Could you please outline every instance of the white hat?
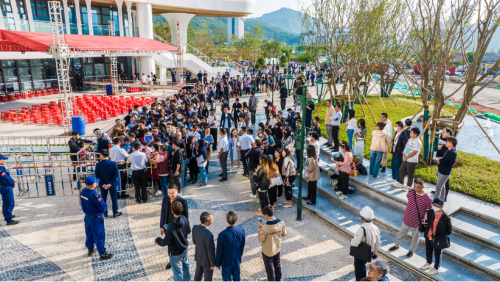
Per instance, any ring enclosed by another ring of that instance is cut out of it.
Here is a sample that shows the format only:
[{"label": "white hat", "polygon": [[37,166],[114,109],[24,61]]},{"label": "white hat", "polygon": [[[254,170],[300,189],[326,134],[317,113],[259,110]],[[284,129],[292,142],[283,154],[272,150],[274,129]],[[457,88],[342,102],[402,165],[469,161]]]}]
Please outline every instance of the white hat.
[{"label": "white hat", "polygon": [[372,209],[370,207],[366,206],[360,211],[360,214],[364,219],[368,220],[372,220],[374,217],[374,213]]}]

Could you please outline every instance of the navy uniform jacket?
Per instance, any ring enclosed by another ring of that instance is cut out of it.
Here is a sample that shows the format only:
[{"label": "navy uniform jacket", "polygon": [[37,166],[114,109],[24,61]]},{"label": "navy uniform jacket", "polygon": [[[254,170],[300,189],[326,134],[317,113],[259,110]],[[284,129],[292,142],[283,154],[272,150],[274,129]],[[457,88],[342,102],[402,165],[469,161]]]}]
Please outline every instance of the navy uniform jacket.
[{"label": "navy uniform jacket", "polygon": [[81,192],[80,197],[83,212],[87,215],[94,216],[99,216],[108,211],[107,209],[107,205],[106,204],[102,198],[95,190],[91,189],[84,188]]},{"label": "navy uniform jacket", "polygon": [[216,258],[216,266],[226,268],[238,267],[241,263],[241,259],[243,252],[245,244],[245,232],[242,226],[228,226],[225,230],[219,233],[217,241]]},{"label": "navy uniform jacket", "polygon": [[0,186],[13,187],[14,187],[15,181],[11,178],[10,174],[6,169],[4,166],[0,166]]},{"label": "navy uniform jacket", "polygon": [[[225,121],[227,118],[228,124],[228,128],[231,128],[231,120],[234,124],[235,122],[233,117],[230,112],[227,115],[224,113],[223,112],[221,118],[220,123],[220,127],[224,127],[225,129]],[[225,134],[229,134],[229,132],[228,132]]]},{"label": "navy uniform jacket", "polygon": [[116,188],[118,187],[119,179],[119,173],[117,163],[114,162],[108,159],[106,159],[96,164],[95,171],[96,179],[97,177],[100,181],[99,185],[101,186],[105,184],[111,184],[112,188]]}]

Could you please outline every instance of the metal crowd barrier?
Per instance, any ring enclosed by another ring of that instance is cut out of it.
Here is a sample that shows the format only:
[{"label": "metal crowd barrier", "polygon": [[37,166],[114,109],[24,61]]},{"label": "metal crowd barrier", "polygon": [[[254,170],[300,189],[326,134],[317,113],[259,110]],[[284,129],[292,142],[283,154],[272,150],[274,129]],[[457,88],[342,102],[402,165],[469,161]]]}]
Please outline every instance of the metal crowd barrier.
[{"label": "metal crowd barrier", "polygon": [[[45,165],[41,166],[37,165],[33,165],[14,167],[9,168],[10,175],[16,182],[15,199],[21,199],[61,196],[78,196],[80,191],[85,187],[84,182],[85,178],[91,175],[95,175],[95,162],[66,165]],[[125,187],[119,187],[121,192],[125,192],[136,191],[132,181],[132,170],[125,161],[121,163],[127,164],[127,168],[123,169],[119,169],[119,182],[121,186],[123,174],[126,175]],[[151,186],[146,187],[154,200],[155,192],[153,169],[152,166],[145,168],[151,172]]]},{"label": "metal crowd barrier", "polygon": [[[68,153],[69,149],[68,142],[72,136],[45,136],[39,137],[13,136],[0,136],[0,154],[15,154],[13,153],[21,154],[49,153]],[[95,138],[92,134],[87,136],[81,136],[82,139],[87,139],[89,140]]]}]

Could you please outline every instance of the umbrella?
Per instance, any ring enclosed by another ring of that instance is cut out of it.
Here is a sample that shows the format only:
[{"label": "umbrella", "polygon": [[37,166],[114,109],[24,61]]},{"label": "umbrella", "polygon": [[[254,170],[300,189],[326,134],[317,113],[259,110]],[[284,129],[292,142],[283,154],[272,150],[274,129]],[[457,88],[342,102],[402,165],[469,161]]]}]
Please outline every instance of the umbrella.
[{"label": "umbrella", "polygon": [[182,89],[194,89],[194,86],[190,85],[188,85],[181,88]]}]

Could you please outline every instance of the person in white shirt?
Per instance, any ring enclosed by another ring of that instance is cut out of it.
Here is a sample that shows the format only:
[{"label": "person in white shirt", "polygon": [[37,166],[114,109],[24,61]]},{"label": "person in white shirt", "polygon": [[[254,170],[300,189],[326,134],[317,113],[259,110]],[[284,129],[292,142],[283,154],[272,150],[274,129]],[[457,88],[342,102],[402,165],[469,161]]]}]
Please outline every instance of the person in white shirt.
[{"label": "person in white shirt", "polygon": [[[385,123],[386,125],[383,130],[389,137],[390,139],[392,138],[393,128],[392,124],[390,120],[388,120],[388,116],[387,113],[382,113],[380,117],[380,121]],[[381,163],[381,172],[385,172],[386,170],[388,155],[388,153],[384,153],[383,156]]]},{"label": "person in white shirt", "polygon": [[310,145],[314,146],[316,153],[317,159],[319,162],[320,149],[319,138],[319,134],[316,132],[312,132],[311,135],[311,137],[309,145]]},{"label": "person in white shirt", "polygon": [[353,143],[352,145],[354,135],[354,131],[356,127],[356,123],[355,112],[353,109],[349,109],[348,113],[349,113],[348,121],[346,123],[346,128],[348,139],[349,145],[352,149],[353,147]]},{"label": "person in white shirt", "polygon": [[218,157],[222,169],[222,173],[218,175],[222,177],[219,181],[222,182],[227,180],[227,162],[229,147],[229,142],[226,134],[226,130],[222,127],[220,130],[221,137],[219,141],[217,151],[219,152]]},{"label": "person in white shirt", "polygon": [[132,178],[134,182],[135,190],[136,201],[138,204],[147,202],[147,184],[146,167],[146,163],[148,160],[147,155],[143,152],[140,151],[141,144],[137,143],[133,143],[133,152],[129,155],[128,160],[131,164],[132,174]]},{"label": "person in white shirt", "polygon": [[141,80],[142,84],[147,84],[147,78],[145,74],[143,72],[142,75]]},{"label": "person in white shirt", "polygon": [[[381,245],[380,236],[380,229],[371,222],[374,218],[374,212],[370,207],[366,206],[360,211],[361,220],[362,219],[363,223],[357,231],[354,237],[351,241],[351,246],[358,247],[362,241],[363,242],[371,246],[372,254],[372,258],[376,258],[378,257],[377,253],[380,249]],[[354,264],[356,281],[361,281],[361,279],[366,277],[366,264],[370,261],[365,261],[361,259],[354,257]]]},{"label": "person in white shirt", "polygon": [[[113,138],[113,147],[109,151],[110,156],[110,160],[117,163],[119,171],[120,179],[120,190],[126,190],[126,185],[128,176],[126,170],[126,161],[129,156],[126,150],[120,147],[120,138]],[[125,198],[129,196],[125,192],[118,192],[118,198]]]},{"label": "person in white shirt", "polygon": [[[397,188],[404,188],[405,191],[407,191],[412,187],[413,183],[415,169],[418,162],[419,153],[422,147],[422,144],[419,138],[420,132],[419,128],[412,128],[410,132],[410,137],[403,152],[403,161],[400,168],[399,173],[399,182],[396,182],[392,185]],[[408,176],[408,181],[406,187],[404,184],[404,179],[407,174]]]},{"label": "person in white shirt", "polygon": [[210,134],[212,137],[214,141],[212,145],[212,150],[216,150],[217,146],[217,137],[218,131],[217,122],[217,118],[215,114],[215,110],[213,108],[209,111],[210,113],[207,121],[210,128]]},{"label": "person in white shirt", "polygon": [[253,143],[255,142],[254,138],[250,135],[247,134],[247,129],[244,125],[241,129],[242,134],[239,139],[238,144],[240,151],[239,155],[240,155],[242,163],[243,163],[243,170],[244,168],[243,176],[248,176],[248,167],[246,157],[246,155],[251,148]]},{"label": "person in white shirt", "polygon": [[334,108],[335,110],[334,114],[330,117],[332,129],[332,135],[334,143],[333,150],[334,152],[338,152],[339,150],[340,143],[338,135],[339,131],[339,126],[342,119],[341,107],[339,103],[337,103]]}]

